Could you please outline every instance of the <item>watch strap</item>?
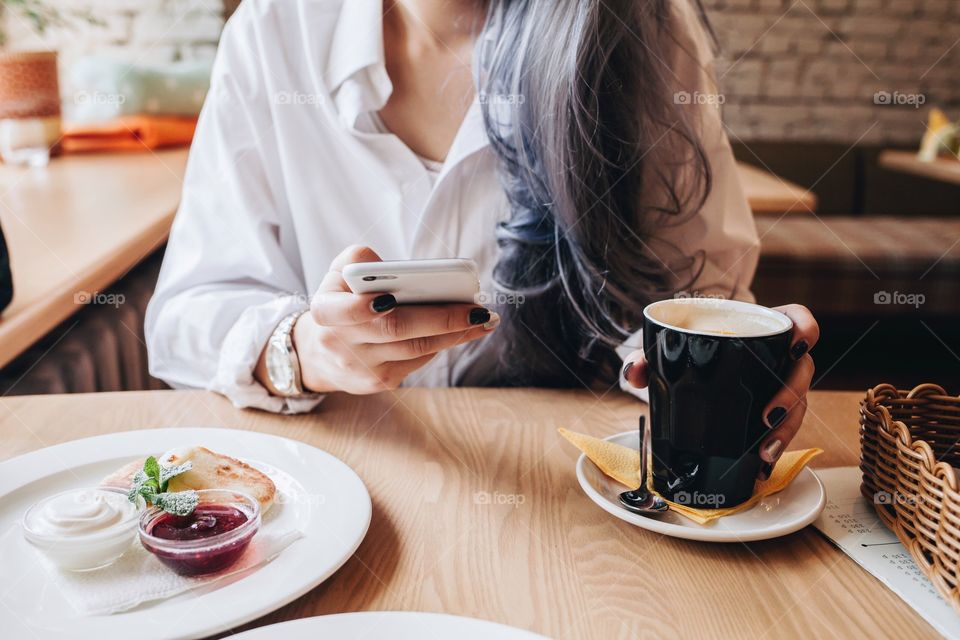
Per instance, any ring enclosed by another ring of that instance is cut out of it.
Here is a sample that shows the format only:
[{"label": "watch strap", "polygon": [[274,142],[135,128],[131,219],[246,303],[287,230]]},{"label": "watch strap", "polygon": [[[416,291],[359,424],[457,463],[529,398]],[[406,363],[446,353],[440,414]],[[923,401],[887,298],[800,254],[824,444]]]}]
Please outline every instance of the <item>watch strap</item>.
[{"label": "watch strap", "polygon": [[276,392],[283,397],[295,397],[304,395],[299,358],[293,342],[292,332],[297,320],[307,310],[299,310],[284,317],[274,330],[269,340],[268,349],[272,350],[274,357],[287,359],[293,378],[282,380],[276,379],[277,372],[268,367],[268,374],[271,384]]}]

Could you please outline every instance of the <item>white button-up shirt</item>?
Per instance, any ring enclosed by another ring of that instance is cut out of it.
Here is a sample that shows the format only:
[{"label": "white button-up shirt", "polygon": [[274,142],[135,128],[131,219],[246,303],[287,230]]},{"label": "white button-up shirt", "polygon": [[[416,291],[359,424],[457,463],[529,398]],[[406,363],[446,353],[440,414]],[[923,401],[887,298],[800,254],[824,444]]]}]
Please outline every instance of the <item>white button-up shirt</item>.
[{"label": "white button-up shirt", "polygon": [[[215,62],[210,92],[202,112],[188,163],[181,204],[172,229],[158,285],[147,312],[146,329],[151,373],[178,388],[208,388],[224,394],[238,406],[252,406],[274,411],[304,411],[314,407],[320,397],[288,400],[271,396],[252,376],[260,354],[275,326],[290,312],[306,308],[333,258],[350,244],[367,244],[385,259],[464,257],[479,264],[482,290],[493,291],[491,275],[497,256],[495,225],[509,215],[477,101],[470,107],[440,172],[433,181],[420,159],[397,137],[365,124],[389,99],[393,87],[385,69],[381,0],[245,0],[225,28]],[[702,139],[713,171],[713,188],[702,210],[682,225],[665,230],[662,238],[690,254],[702,251],[706,259],[695,289],[746,300],[757,259],[758,239],[717,109],[703,106]],[[687,0],[674,0],[681,47],[664,55],[685,90],[712,93],[712,54],[707,38]],[[437,386],[453,384],[456,354],[446,351],[410,378],[406,384]]]}]

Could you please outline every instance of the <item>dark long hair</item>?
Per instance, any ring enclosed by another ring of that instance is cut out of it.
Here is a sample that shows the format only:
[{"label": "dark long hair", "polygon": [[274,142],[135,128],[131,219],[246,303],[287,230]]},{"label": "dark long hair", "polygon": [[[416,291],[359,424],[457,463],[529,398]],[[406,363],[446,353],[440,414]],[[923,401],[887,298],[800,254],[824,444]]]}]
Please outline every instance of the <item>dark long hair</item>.
[{"label": "dark long hair", "polygon": [[677,46],[669,5],[680,0],[491,0],[486,26],[478,41],[478,88],[488,135],[497,158],[511,213],[496,231],[501,254],[493,275],[502,298],[523,303],[499,305],[503,320],[497,334],[498,384],[567,387],[615,381],[619,362],[613,348],[638,327],[645,304],[673,293],[678,271],[694,271],[694,256],[668,259],[651,245],[656,231],[698,211],[710,189],[711,174],[692,113],[674,98],[680,88],[669,65]]}]

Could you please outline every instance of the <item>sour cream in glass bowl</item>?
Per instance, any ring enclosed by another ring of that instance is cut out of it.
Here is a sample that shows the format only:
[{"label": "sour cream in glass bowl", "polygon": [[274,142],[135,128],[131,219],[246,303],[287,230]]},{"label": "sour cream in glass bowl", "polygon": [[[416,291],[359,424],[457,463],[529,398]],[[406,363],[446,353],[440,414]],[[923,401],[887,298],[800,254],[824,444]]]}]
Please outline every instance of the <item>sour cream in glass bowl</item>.
[{"label": "sour cream in glass bowl", "polygon": [[23,516],[22,525],[25,538],[60,568],[75,571],[93,570],[109,565],[129,549],[136,535],[138,519],[137,507],[128,500],[125,492],[107,488],[72,489],[48,497],[32,505]]}]

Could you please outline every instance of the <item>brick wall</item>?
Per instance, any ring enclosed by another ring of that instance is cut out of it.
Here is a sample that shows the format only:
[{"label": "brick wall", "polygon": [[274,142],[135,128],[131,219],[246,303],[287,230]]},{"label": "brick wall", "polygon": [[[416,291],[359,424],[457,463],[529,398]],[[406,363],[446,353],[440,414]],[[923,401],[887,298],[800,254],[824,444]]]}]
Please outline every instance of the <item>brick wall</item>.
[{"label": "brick wall", "polygon": [[[929,105],[941,105],[956,119],[960,113],[960,0],[704,0],[722,47],[720,66],[725,117],[735,142],[794,140],[851,143],[913,143],[920,138]],[[104,27],[81,26],[70,30],[55,30],[42,40],[31,34],[22,21],[8,15],[4,19],[13,47],[54,46],[61,49],[64,65],[83,53],[100,50],[147,63],[212,56],[222,25],[223,0],[52,0],[52,4],[64,10],[90,8],[106,23]],[[926,102],[919,109],[911,104],[880,104],[889,93],[889,102]]]},{"label": "brick wall", "polygon": [[915,143],[921,138],[929,106],[942,106],[952,118],[960,118],[960,0],[703,0],[722,46],[720,65],[725,117],[734,140],[751,141],[795,140],[851,143]]},{"label": "brick wall", "polygon": [[61,65],[66,66],[80,55],[96,52],[107,53],[126,60],[148,63],[160,63],[184,59],[208,58],[213,56],[223,23],[223,0],[47,0],[47,4],[55,7],[64,14],[89,10],[104,25],[92,26],[80,20],[73,20],[73,28],[53,28],[42,38],[35,35],[27,22],[13,11],[7,11],[1,18],[11,48],[21,49],[38,48],[57,48],[61,53]]}]

